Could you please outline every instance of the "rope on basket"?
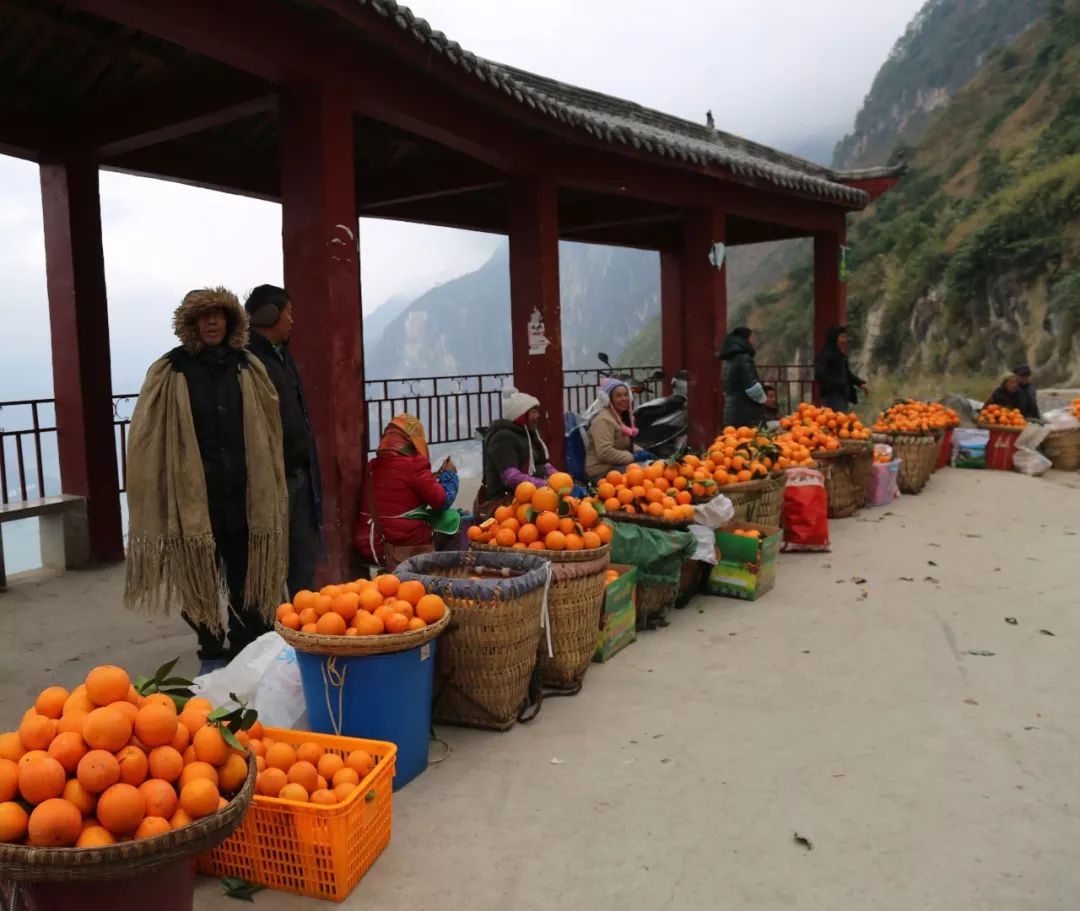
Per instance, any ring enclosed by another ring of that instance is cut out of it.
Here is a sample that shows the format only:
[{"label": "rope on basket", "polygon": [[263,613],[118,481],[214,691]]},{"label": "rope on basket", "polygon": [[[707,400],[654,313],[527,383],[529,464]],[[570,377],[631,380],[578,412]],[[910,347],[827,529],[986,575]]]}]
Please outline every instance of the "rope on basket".
[{"label": "rope on basket", "polygon": [[[327,656],[320,664],[320,669],[324,685],[324,696],[328,713],[333,731],[335,735],[341,736],[343,717],[343,691],[347,667],[339,670],[336,663],[336,656]],[[330,690],[331,686],[337,689],[337,715],[336,718],[331,703]]]},{"label": "rope on basket", "polygon": [[545,630],[547,647],[548,657],[553,657],[553,649],[548,599],[549,591],[553,576],[553,571],[550,561],[546,566],[546,576],[541,611],[541,628]]}]

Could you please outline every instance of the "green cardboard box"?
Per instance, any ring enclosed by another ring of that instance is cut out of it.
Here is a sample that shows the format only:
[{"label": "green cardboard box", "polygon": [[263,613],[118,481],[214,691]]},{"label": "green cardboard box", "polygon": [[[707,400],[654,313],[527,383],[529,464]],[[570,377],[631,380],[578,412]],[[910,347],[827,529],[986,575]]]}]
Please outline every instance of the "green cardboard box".
[{"label": "green cardboard box", "polygon": [[604,662],[636,640],[636,603],[637,567],[619,564],[610,564],[609,569],[619,572],[619,578],[605,586],[604,599],[596,650],[592,659],[597,662]]},{"label": "green cardboard box", "polygon": [[[717,564],[709,570],[708,587],[711,594],[753,601],[770,591],[774,587],[780,543],[780,531],[778,527],[745,522],[735,522],[725,528],[716,531]],[[735,529],[760,531],[763,536],[761,540],[734,534]]]}]

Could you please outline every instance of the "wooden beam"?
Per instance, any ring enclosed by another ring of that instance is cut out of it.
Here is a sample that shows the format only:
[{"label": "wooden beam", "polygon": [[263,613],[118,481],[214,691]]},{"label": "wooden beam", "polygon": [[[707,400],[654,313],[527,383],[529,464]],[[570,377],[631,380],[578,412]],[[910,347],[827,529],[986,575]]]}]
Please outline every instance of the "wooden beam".
[{"label": "wooden beam", "polygon": [[820,232],[814,235],[814,346],[815,354],[823,349],[827,332],[832,325],[846,325],[847,301],[847,290],[846,277],[842,276],[840,267],[841,253],[846,240],[846,232]]},{"label": "wooden beam", "polygon": [[102,169],[120,173],[150,177],[275,202],[280,202],[280,187],[279,164],[275,161],[262,161],[256,165],[227,158],[216,149],[206,147],[196,142],[182,140],[136,150],[117,157],[102,165]]},{"label": "wooden beam", "polygon": [[382,208],[416,203],[504,187],[507,179],[505,175],[480,163],[467,159],[453,163],[409,169],[398,168],[393,171],[373,173],[369,182],[362,170],[359,175],[358,206],[362,215],[377,216]]},{"label": "wooden beam", "polygon": [[682,258],[678,252],[660,252],[661,280],[661,334],[662,368],[664,375],[665,393],[670,395],[672,391],[672,375],[686,367],[686,358],[683,315],[684,305],[682,290]]}]

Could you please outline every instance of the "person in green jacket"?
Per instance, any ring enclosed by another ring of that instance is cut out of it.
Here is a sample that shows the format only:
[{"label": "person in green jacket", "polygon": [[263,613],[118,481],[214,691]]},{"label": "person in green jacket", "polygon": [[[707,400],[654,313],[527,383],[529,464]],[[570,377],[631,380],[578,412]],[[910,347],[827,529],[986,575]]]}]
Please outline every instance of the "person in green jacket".
[{"label": "person in green jacket", "polygon": [[724,424],[730,426],[757,426],[764,418],[767,395],[759,379],[754,360],[755,350],[751,342],[751,329],[741,326],[731,330],[716,356],[722,361],[722,385],[724,397]]}]

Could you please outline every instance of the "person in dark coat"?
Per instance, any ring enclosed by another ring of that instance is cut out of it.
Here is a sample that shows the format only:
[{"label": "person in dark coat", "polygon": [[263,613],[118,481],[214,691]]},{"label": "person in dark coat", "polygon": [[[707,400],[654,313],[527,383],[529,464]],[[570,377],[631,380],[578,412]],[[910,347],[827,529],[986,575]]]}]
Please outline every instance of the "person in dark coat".
[{"label": "person in dark coat", "polygon": [[751,330],[746,327],[737,327],[729,333],[717,354],[722,361],[722,380],[724,399],[723,424],[730,426],[757,426],[764,418],[764,407],[767,396],[759,379],[754,359],[756,350],[751,343]]},{"label": "person in dark coat", "polygon": [[1006,408],[1020,409],[1023,401],[1019,380],[1015,375],[1009,374],[992,393],[986,404],[994,404]]},{"label": "person in dark coat", "polygon": [[848,359],[848,337],[846,327],[837,325],[828,329],[824,348],[818,355],[815,364],[815,377],[821,404],[838,412],[848,412],[851,405],[858,403],[858,389],[865,394],[869,391],[866,382],[851,371]]},{"label": "person in dark coat", "polygon": [[298,368],[287,347],[293,331],[293,303],[285,289],[270,285],[260,285],[252,291],[245,304],[252,330],[248,348],[263,364],[278,394],[282,422],[284,463],[289,503],[289,560],[287,585],[290,598],[299,591],[314,588],[315,564],[321,549],[321,482],[317,452],[308,414]]},{"label": "person in dark coat", "polygon": [[1028,365],[1021,365],[1014,368],[1013,372],[1019,384],[1020,404],[1017,406],[1027,420],[1041,420],[1040,412],[1037,401],[1037,389],[1031,381],[1032,371]]},{"label": "person in dark coat", "polygon": [[780,420],[780,412],[778,400],[778,394],[775,386],[770,384],[764,384],[763,388],[766,394],[766,400],[763,406],[763,414],[764,420],[768,422]]},{"label": "person in dark coat", "polygon": [[363,495],[362,506],[354,533],[354,546],[364,559],[375,565],[385,565],[383,543],[401,546],[431,546],[433,542],[432,524],[420,519],[403,518],[404,514],[426,505],[436,512],[449,509],[457,496],[459,484],[458,472],[451,459],[444,460],[437,475],[431,471],[427,445],[421,422],[410,414],[398,414],[388,424],[379,443],[376,458],[369,463],[370,487],[383,541],[371,519],[367,485]]},{"label": "person in dark coat", "polygon": [[548,450],[537,429],[540,417],[540,402],[535,397],[513,389],[506,389],[502,401],[502,417],[492,422],[484,436],[483,447],[483,482],[477,494],[474,509],[477,518],[486,518],[524,481],[530,481],[539,487],[545,484],[547,478],[557,470],[550,462]]}]

